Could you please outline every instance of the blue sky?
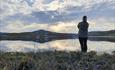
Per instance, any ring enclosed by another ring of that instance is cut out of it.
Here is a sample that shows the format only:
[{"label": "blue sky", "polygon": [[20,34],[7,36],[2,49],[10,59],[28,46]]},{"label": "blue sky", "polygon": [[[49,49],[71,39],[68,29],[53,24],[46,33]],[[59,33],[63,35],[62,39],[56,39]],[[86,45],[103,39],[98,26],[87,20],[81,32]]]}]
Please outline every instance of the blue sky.
[{"label": "blue sky", "polygon": [[78,31],[77,26],[78,22],[80,22],[83,15],[87,15],[88,16],[88,20],[90,25],[89,31],[102,31],[115,29],[115,0],[78,0],[0,0],[0,31],[3,32],[22,32],[33,31],[41,29],[50,30],[48,31],[63,32],[68,32],[68,33],[72,32],[73,33]]}]

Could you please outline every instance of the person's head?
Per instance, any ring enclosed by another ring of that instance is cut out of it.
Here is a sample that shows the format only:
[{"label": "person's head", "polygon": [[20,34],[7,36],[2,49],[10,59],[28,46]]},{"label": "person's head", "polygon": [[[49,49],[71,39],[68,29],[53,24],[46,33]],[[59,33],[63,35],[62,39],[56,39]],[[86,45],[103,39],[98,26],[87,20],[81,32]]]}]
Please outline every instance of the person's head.
[{"label": "person's head", "polygon": [[87,16],[83,16],[82,20],[85,22],[87,22]]}]

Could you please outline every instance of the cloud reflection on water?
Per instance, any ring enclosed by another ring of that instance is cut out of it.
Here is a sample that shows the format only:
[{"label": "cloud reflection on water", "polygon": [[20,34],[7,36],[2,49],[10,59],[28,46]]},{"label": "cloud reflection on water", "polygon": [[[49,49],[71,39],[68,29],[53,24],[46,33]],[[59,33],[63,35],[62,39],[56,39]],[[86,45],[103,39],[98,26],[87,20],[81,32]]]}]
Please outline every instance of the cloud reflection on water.
[{"label": "cloud reflection on water", "polygon": [[[80,47],[79,43],[77,39],[73,40],[74,39],[70,40],[56,40],[58,41],[47,42],[43,44],[38,43],[34,42],[24,41],[0,41],[0,50],[9,51],[15,51],[22,52],[37,51],[41,51],[50,50],[54,51],[55,50],[70,51],[80,51]],[[88,41],[88,51],[92,51],[93,49],[93,51],[102,52],[108,52],[109,53],[115,50],[115,43],[110,42],[106,42],[102,41],[101,42],[93,41]]]}]

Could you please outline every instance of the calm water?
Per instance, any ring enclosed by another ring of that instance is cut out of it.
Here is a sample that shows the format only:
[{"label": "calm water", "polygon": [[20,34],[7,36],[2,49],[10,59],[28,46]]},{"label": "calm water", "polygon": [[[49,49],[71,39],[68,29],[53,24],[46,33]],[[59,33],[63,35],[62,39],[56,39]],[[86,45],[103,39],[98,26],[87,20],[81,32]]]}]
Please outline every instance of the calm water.
[{"label": "calm water", "polygon": [[[0,50],[5,51],[11,52],[12,51],[24,52],[35,51],[35,52],[38,51],[53,50],[57,50],[72,51],[80,51],[81,49],[80,50],[80,45],[78,39],[73,39],[69,40],[58,40],[50,42],[43,43],[43,44],[35,42],[27,41],[0,41]],[[100,42],[96,41],[88,41],[88,51],[96,51],[100,53],[105,52],[110,53],[115,50],[115,43],[111,42],[99,41]]]}]

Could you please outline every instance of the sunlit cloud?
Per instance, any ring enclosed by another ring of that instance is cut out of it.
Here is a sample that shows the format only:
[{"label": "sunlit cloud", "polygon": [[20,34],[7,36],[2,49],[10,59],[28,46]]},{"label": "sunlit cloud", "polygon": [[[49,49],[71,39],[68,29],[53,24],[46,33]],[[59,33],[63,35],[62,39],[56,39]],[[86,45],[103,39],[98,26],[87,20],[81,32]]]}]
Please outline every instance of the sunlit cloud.
[{"label": "sunlit cloud", "polygon": [[[78,29],[77,26],[79,22],[80,21],[76,21],[64,22],[60,22],[53,24],[48,24],[38,23],[40,24],[36,23],[26,24],[26,23],[18,21],[14,22],[10,22],[5,26],[0,28],[2,29],[0,31],[3,32],[17,32],[15,33],[24,32],[30,32],[34,31],[41,30],[41,29],[50,31],[64,33],[62,32],[67,33],[78,33]],[[115,27],[114,23],[110,22],[112,23],[109,22],[105,22],[104,19],[102,22],[101,20],[97,22],[95,19],[95,21],[89,20],[89,31],[102,31],[111,30],[115,29],[114,27]]]},{"label": "sunlit cloud", "polygon": [[33,31],[42,29],[51,31],[60,32],[69,32],[67,33],[74,32],[74,34],[77,30],[78,32],[77,25],[81,20],[79,19],[81,19],[83,15],[87,15],[90,26],[89,30],[91,31],[96,30],[110,30],[115,29],[114,27],[115,25],[115,17],[114,13],[115,9],[115,1],[113,0],[76,0],[0,0],[0,31],[3,32],[20,32]]}]

